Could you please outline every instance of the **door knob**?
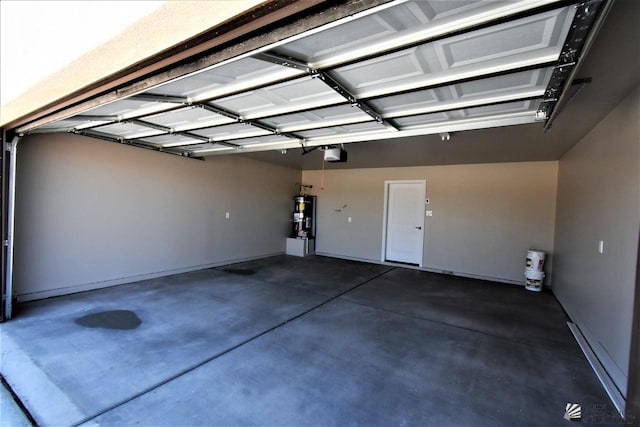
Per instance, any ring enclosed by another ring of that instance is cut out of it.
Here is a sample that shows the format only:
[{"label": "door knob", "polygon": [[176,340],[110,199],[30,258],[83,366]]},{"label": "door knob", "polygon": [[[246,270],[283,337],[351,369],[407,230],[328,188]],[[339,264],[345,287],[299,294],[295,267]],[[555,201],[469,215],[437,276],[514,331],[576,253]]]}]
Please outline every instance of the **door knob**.
[{"label": "door knob", "polygon": [[423,228],[420,226],[415,227],[416,229],[420,230]]}]

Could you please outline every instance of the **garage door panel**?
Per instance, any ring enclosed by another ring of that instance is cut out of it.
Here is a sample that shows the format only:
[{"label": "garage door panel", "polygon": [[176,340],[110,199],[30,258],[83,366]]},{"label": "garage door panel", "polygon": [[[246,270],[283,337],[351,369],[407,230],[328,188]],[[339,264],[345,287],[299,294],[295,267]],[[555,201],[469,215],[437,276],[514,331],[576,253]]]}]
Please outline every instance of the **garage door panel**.
[{"label": "garage door panel", "polygon": [[425,113],[458,108],[462,108],[496,102],[535,97],[543,95],[553,71],[552,66],[542,69],[537,69],[472,81],[446,86],[376,99],[369,101],[372,106],[386,118],[399,117],[419,113]]},{"label": "garage door panel", "polygon": [[198,139],[191,138],[185,135],[179,134],[164,134],[162,135],[146,137],[142,138],[143,141],[159,146],[168,148],[173,147],[187,145],[194,145],[202,142]]},{"label": "garage door panel", "polygon": [[[205,141],[216,142],[234,141],[246,152],[272,146],[276,149],[292,142],[332,144],[401,137],[545,121],[552,115],[567,75],[579,55],[586,29],[594,24],[601,3],[571,5],[555,0],[450,0],[395,0],[273,43],[154,87],[138,91],[127,98],[89,109],[74,117],[68,117],[35,131],[73,132],[113,141],[142,138],[153,147],[193,147]],[[207,153],[238,151],[235,146],[206,143]]]},{"label": "garage door panel", "polygon": [[416,0],[401,2],[374,14],[364,16],[344,24],[278,47],[277,51],[283,54],[303,59],[315,67],[329,67],[401,43],[405,43],[416,40],[424,40],[436,37],[489,20],[552,2],[531,0],[509,1],[487,1],[481,0],[459,1],[434,1]]},{"label": "garage door panel", "polygon": [[525,101],[520,101],[490,105],[466,109],[463,110],[466,117],[474,118],[477,117],[484,117],[496,114],[518,113],[534,111],[536,110],[539,102],[539,100],[523,100]]},{"label": "garage door panel", "polygon": [[505,118],[513,117],[513,115],[526,115],[532,117],[535,115],[540,100],[527,100],[521,101],[510,102],[487,106],[469,108],[438,113],[419,115],[395,119],[396,123],[403,129],[415,129],[429,125],[432,126],[438,124],[451,124],[468,119],[476,119],[499,120]]},{"label": "garage door panel", "polygon": [[573,9],[569,7],[549,12],[539,16],[530,17],[411,48],[358,63],[338,68],[331,73],[345,83],[347,89],[359,97],[366,98],[433,85],[444,84],[450,81],[476,77],[488,74],[557,60],[573,16]]},{"label": "garage door panel", "polygon": [[310,130],[298,132],[298,134],[306,138],[318,138],[328,136],[355,134],[371,132],[384,132],[389,130],[383,125],[374,121],[363,123],[355,124]]},{"label": "garage door panel", "polygon": [[322,127],[334,124],[336,125],[371,120],[371,117],[359,109],[350,105],[341,105],[337,106],[273,117],[261,121],[284,132],[290,132],[308,129],[315,127]]},{"label": "garage door panel", "polygon": [[247,57],[197,73],[186,78],[180,79],[158,87],[148,93],[183,97],[193,101],[197,101],[222,96],[237,91],[304,74],[301,71],[286,67],[273,64],[253,58]]},{"label": "garage door panel", "polygon": [[127,118],[137,117],[175,108],[175,104],[158,102],[154,102],[131,99],[123,99],[91,109],[90,109],[83,113],[83,115],[114,116],[114,117]]},{"label": "garage door panel", "polygon": [[62,132],[71,131],[75,129],[82,129],[99,126],[110,123],[110,121],[106,120],[93,120],[85,118],[82,116],[75,116],[67,119],[58,121],[50,124],[43,128],[39,129],[38,133],[53,132]]},{"label": "garage door panel", "polygon": [[264,135],[266,136],[253,137],[235,141],[234,142],[243,147],[256,146],[256,147],[263,146],[295,142],[299,142],[299,140],[291,138],[286,137],[281,135]]},{"label": "garage door panel", "polygon": [[233,124],[220,126],[196,130],[191,133],[209,138],[215,141],[221,141],[269,134],[269,132],[265,130],[246,123],[235,123]]},{"label": "garage door panel", "polygon": [[100,132],[118,136],[127,139],[131,139],[163,133],[162,131],[133,123],[121,122],[98,127],[94,129]]},{"label": "garage door panel", "polygon": [[214,113],[203,108],[195,107],[189,107],[158,114],[145,118],[145,121],[168,127],[176,131],[182,131],[192,129],[215,126],[234,122],[234,119],[218,114]]},{"label": "garage door panel", "polygon": [[282,83],[268,87],[221,99],[215,101],[214,104],[231,111],[247,119],[291,112],[298,110],[334,104],[344,102],[345,99],[320,80],[310,77],[306,77]]}]

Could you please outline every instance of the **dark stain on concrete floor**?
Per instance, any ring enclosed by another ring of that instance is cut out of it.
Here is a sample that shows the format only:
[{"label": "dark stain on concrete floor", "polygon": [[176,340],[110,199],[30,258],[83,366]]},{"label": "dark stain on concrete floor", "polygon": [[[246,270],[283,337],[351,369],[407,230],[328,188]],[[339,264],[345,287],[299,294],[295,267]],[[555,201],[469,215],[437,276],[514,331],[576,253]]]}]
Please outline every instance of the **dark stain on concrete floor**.
[{"label": "dark stain on concrete floor", "polygon": [[128,310],[109,310],[86,315],[76,319],[75,323],[79,325],[91,328],[99,328],[123,330],[130,330],[135,329],[140,326],[142,322],[135,312]]},{"label": "dark stain on concrete floor", "polygon": [[221,271],[223,271],[232,274],[243,276],[248,276],[256,274],[255,270],[247,269],[230,268],[226,268]]}]

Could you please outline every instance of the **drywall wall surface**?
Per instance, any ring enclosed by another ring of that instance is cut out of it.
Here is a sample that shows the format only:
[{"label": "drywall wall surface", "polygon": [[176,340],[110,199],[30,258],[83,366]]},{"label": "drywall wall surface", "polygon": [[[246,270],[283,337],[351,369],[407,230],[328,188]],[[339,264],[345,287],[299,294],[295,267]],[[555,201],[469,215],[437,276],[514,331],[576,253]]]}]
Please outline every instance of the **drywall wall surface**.
[{"label": "drywall wall surface", "polygon": [[[529,248],[534,247],[551,253],[553,247],[557,175],[557,161],[534,162],[416,167],[355,169],[325,171],[323,180],[321,171],[302,171],[303,183],[313,185],[313,194],[318,195],[318,227],[316,251],[328,255],[348,257],[377,262],[382,261],[382,252],[385,180],[426,180],[428,205],[433,215],[424,220],[425,234],[422,268],[523,284],[526,253]],[[552,262],[545,267],[550,284]]]},{"label": "drywall wall surface", "polygon": [[265,256],[284,252],[286,239],[290,230],[290,218],[296,182],[300,182],[300,171],[235,156],[211,157],[204,162],[68,134],[30,136],[20,142],[18,150],[15,249],[15,290],[23,300],[121,283],[239,260]]},{"label": "drywall wall surface", "polygon": [[[573,320],[584,334],[616,384],[625,393],[629,359],[640,213],[640,89],[636,89],[627,96],[597,125],[561,159],[559,170],[557,216],[555,244],[554,292]],[[599,240],[604,241],[604,252],[599,254]]]}]

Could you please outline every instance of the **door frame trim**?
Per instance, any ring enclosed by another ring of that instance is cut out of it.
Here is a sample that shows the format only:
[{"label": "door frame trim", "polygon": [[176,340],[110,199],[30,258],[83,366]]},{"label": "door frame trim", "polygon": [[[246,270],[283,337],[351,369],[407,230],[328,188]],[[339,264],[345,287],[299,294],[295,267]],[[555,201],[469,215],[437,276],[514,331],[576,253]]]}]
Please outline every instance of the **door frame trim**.
[{"label": "door frame trim", "polygon": [[[424,189],[423,200],[423,205],[426,200],[426,179],[420,180],[384,180],[384,197],[383,214],[382,237],[382,247],[380,261],[383,262],[387,262],[386,257],[387,224],[388,208],[389,188],[391,184],[422,184]],[[425,226],[424,213],[422,219],[423,223],[421,233],[421,238],[422,244],[420,247],[420,261],[418,265],[419,267],[423,267],[424,248]],[[424,209],[426,212],[426,207]]]}]

